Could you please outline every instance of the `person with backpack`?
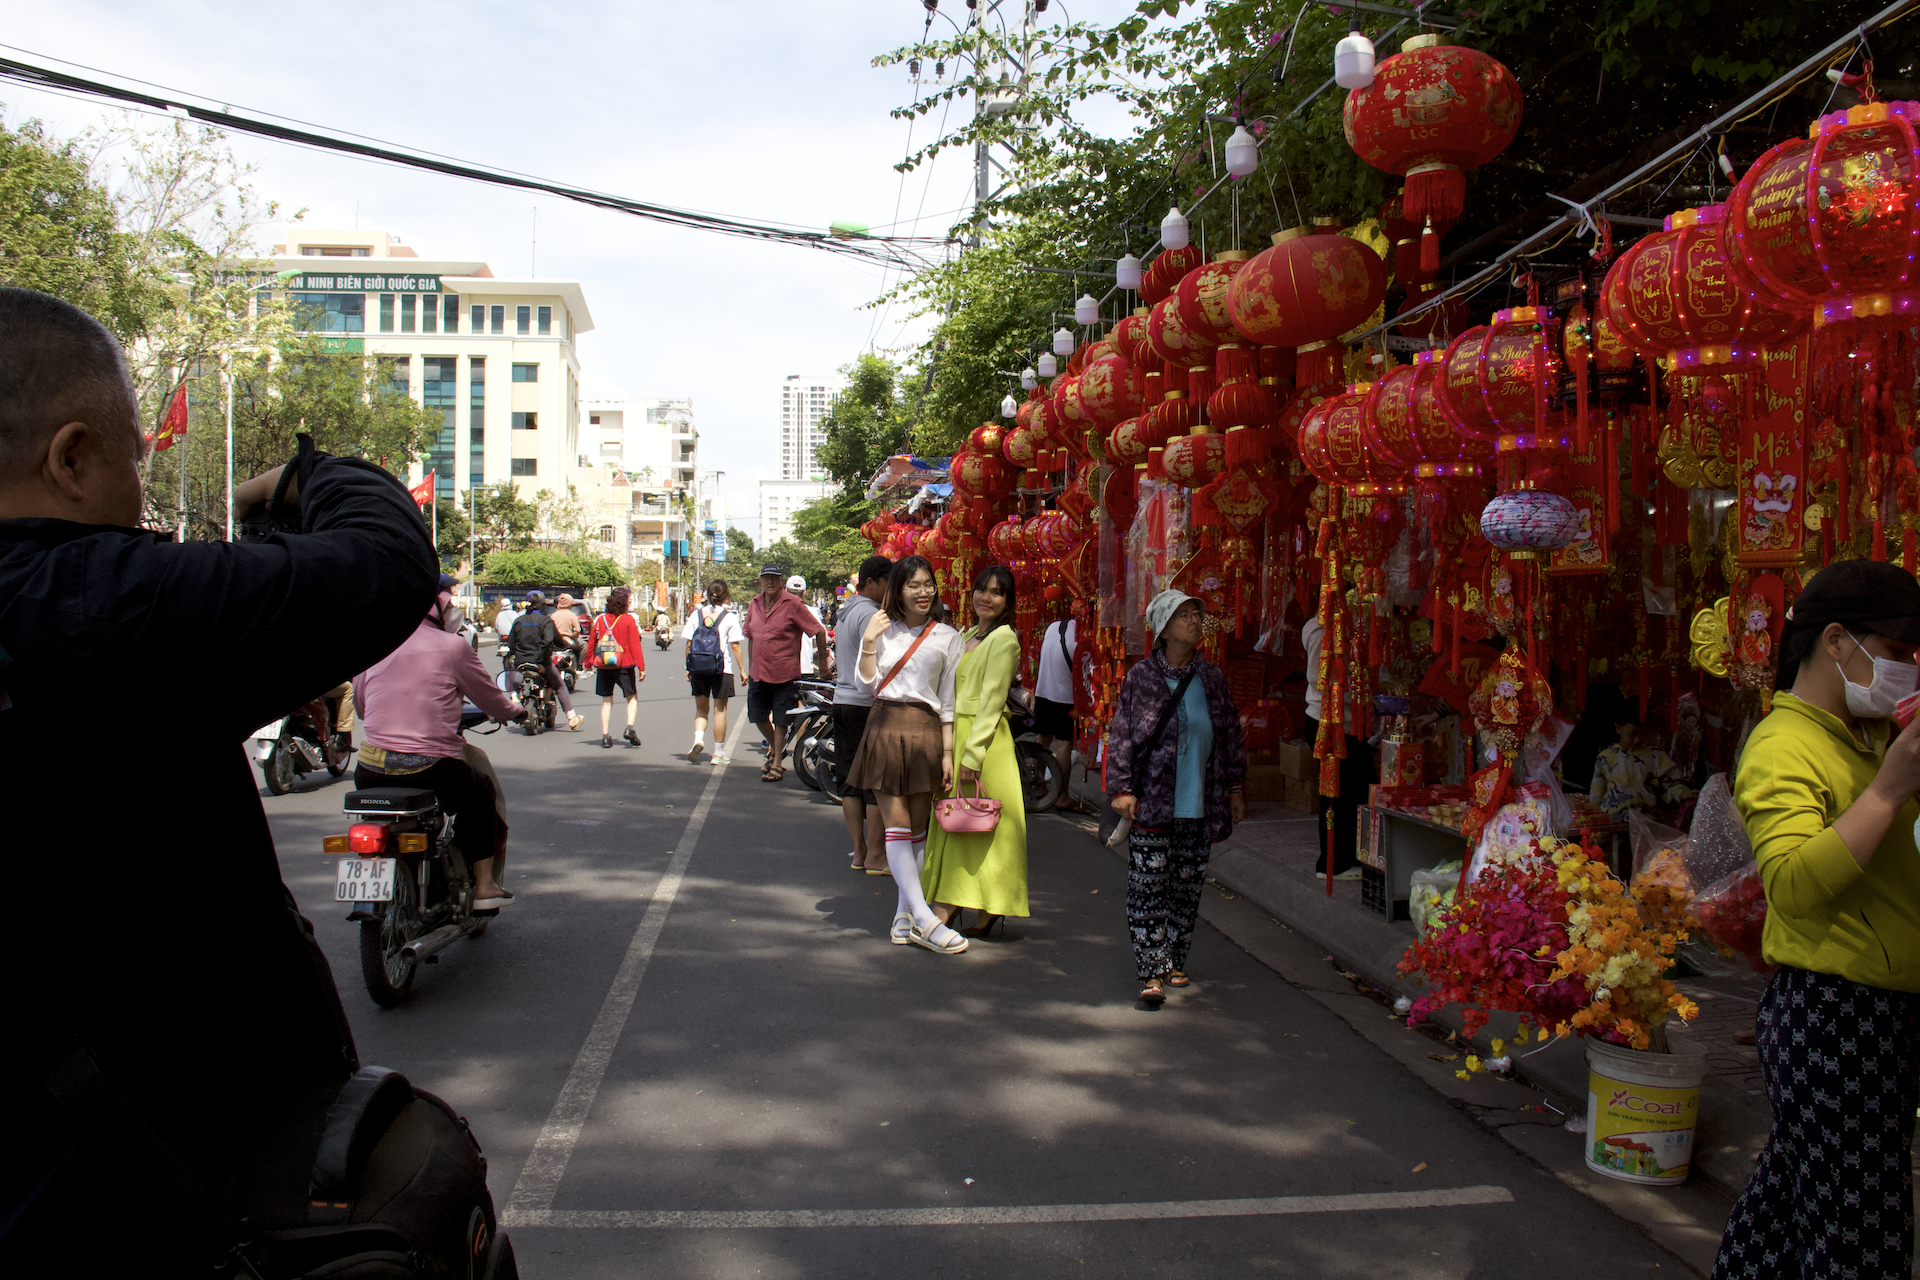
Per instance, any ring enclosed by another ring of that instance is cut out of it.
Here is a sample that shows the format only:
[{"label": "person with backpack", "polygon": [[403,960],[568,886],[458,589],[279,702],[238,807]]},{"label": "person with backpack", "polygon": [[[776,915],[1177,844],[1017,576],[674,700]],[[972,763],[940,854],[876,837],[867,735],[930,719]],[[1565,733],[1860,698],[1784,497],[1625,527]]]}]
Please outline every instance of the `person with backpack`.
[{"label": "person with backpack", "polygon": [[735,676],[745,665],[742,650],[743,637],[739,619],[731,605],[730,586],[721,578],[708,582],[706,602],[689,614],[683,631],[688,679],[695,702],[694,739],[686,759],[696,763],[705,749],[705,737],[711,708],[713,729],[713,764],[727,764],[730,758],[725,754],[727,701],[735,695]]},{"label": "person with backpack", "polygon": [[542,591],[529,593],[526,610],[515,621],[508,637],[511,669],[517,671],[521,665],[532,665],[541,671],[548,684],[556,693],[560,705],[567,718],[569,729],[578,731],[585,718],[573,710],[571,699],[555,660],[555,653],[561,643],[558,631],[546,611],[551,603]]},{"label": "person with backpack", "polygon": [[623,739],[635,747],[643,745],[634,728],[637,711],[637,683],[645,679],[644,657],[639,629],[630,611],[631,591],[622,585],[610,591],[605,611],[594,620],[590,631],[588,656],[596,671],[596,693],[601,698],[600,715],[603,748],[610,749],[614,743],[610,733],[611,697],[617,687],[624,694],[626,701],[626,727]]}]

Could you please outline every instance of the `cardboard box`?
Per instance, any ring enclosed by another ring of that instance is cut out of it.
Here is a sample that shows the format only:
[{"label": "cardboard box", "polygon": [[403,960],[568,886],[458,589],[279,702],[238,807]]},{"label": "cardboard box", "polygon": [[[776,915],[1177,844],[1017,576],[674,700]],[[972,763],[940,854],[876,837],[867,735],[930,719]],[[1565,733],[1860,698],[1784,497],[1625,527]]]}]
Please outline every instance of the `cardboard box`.
[{"label": "cardboard box", "polygon": [[1283,801],[1286,796],[1286,785],[1289,780],[1280,767],[1271,765],[1248,765],[1244,786],[1246,799],[1250,802],[1261,801]]},{"label": "cardboard box", "polygon": [[1313,779],[1318,777],[1318,762],[1314,756],[1311,744],[1291,743],[1281,743],[1276,746],[1273,753],[1288,778]]},{"label": "cardboard box", "polygon": [[1290,810],[1303,813],[1315,813],[1318,808],[1317,784],[1314,780],[1291,777],[1284,778],[1285,790],[1284,805]]}]

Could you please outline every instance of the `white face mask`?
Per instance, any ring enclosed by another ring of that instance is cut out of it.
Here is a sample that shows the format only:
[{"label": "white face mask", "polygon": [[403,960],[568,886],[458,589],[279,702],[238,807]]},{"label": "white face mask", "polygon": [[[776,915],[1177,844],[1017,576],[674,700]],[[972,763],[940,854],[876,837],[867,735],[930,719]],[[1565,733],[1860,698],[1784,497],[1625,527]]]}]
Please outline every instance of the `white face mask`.
[{"label": "white face mask", "polygon": [[[1844,667],[1839,664],[1844,684],[1846,705],[1852,715],[1863,718],[1885,718],[1891,716],[1897,704],[1916,690],[1916,683],[1920,681],[1920,668],[1910,662],[1902,662],[1869,654],[1875,672],[1869,685],[1860,685],[1847,678]],[[1862,653],[1867,653],[1862,642],[1848,633]]]}]

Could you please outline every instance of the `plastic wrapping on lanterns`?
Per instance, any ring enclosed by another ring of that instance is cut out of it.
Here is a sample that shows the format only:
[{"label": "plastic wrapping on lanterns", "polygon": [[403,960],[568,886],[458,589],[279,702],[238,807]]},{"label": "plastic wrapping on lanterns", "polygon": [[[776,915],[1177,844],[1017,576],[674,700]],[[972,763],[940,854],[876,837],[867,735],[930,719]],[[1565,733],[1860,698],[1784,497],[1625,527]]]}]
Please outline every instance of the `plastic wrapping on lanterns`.
[{"label": "plastic wrapping on lanterns", "polygon": [[1502,550],[1550,550],[1564,546],[1575,540],[1579,531],[1579,514],[1570,500],[1560,494],[1538,489],[1520,489],[1497,495],[1481,512],[1481,532],[1491,545]]}]

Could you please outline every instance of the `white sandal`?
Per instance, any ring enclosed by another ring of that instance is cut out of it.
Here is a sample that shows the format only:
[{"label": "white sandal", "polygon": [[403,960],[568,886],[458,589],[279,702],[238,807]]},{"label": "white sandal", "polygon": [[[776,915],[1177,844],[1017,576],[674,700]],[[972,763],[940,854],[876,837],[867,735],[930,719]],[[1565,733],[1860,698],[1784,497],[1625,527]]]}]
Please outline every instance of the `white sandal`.
[{"label": "white sandal", "polygon": [[907,945],[912,941],[913,919],[910,912],[902,911],[897,914],[893,920],[889,935],[890,942],[896,945]]},{"label": "white sandal", "polygon": [[[951,955],[965,952],[969,946],[968,940],[944,924],[936,922],[932,929],[924,932],[917,924],[913,926],[909,938],[911,943],[942,955]],[[944,943],[937,940],[937,933],[944,929],[948,935],[948,941]]]}]

